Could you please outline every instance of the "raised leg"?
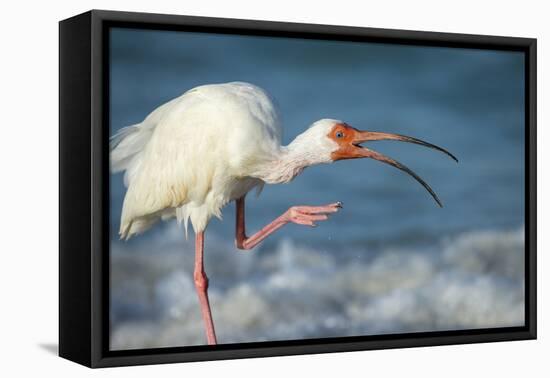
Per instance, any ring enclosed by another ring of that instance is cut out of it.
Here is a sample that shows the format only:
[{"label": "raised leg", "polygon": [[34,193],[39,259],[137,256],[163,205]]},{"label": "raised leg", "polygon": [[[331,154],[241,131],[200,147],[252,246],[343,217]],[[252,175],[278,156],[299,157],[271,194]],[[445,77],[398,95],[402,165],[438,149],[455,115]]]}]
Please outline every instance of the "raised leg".
[{"label": "raised leg", "polygon": [[207,292],[208,288],[208,278],[204,270],[204,263],[203,259],[204,251],[204,231],[196,233],[195,244],[195,256],[194,277],[194,281],[201,308],[202,316],[205,326],[206,335],[208,344],[213,345],[217,344],[217,341]]},{"label": "raised leg", "polygon": [[293,223],[315,227],[317,221],[327,220],[329,215],[336,212],[342,207],[342,203],[338,202],[322,206],[296,206],[290,207],[287,211],[256,233],[250,237],[246,237],[245,222],[245,196],[236,200],[236,246],[240,249],[251,249],[280,228],[288,223]]}]

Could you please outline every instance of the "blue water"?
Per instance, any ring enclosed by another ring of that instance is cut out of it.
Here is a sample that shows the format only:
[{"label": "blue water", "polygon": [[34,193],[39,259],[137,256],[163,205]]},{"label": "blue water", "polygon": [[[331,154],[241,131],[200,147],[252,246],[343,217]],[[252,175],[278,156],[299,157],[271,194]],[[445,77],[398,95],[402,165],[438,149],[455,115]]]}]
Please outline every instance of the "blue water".
[{"label": "blue water", "polygon": [[[264,88],[276,99],[282,115],[285,145],[316,120],[322,118],[340,119],[360,129],[393,132],[417,137],[446,148],[458,157],[459,165],[436,151],[398,142],[374,142],[369,146],[404,163],[427,181],[439,195],[445,207],[439,208],[423,188],[403,172],[371,160],[344,161],[310,168],[287,185],[267,185],[259,198],[249,194],[247,204],[247,229],[257,230],[292,205],[344,201],[344,210],[314,229],[291,225],[271,237],[258,249],[262,256],[282,256],[290,250],[287,243],[330,260],[330,271],[338,275],[340,264],[354,263],[366,267],[390,247],[403,252],[413,250],[435,266],[453,269],[439,263],[444,243],[486,231],[497,239],[523,229],[524,221],[524,56],[517,52],[329,41],[115,29],[111,33],[111,135],[122,127],[139,122],[155,108],[196,85],[234,81],[246,81]],[[134,302],[124,288],[151,266],[157,266],[163,255],[161,239],[166,238],[165,248],[181,247],[182,254],[192,255],[191,247],[171,222],[158,225],[148,232],[125,243],[118,241],[119,218],[125,189],[120,174],[111,179],[111,234],[113,251],[126,258],[112,258],[114,275],[112,311],[113,331],[134,324],[157,324],[167,310],[163,307],[152,310],[148,301],[138,294]],[[234,205],[229,205],[224,211],[224,221],[213,220],[207,229],[207,271],[211,270],[211,287],[223,293],[243,283],[253,283],[256,278],[246,269],[240,275],[208,263],[209,241],[214,240],[233,257]],[[256,334],[245,327],[226,342],[334,335],[321,326],[277,333],[270,322],[270,336],[260,328]],[[126,340],[113,344],[118,348],[158,345],[162,328],[133,343]],[[135,293],[157,291],[164,276],[159,274],[153,279],[132,286]],[[506,259],[512,270],[522,267],[522,237],[512,238],[516,259]],[[369,328],[356,319],[356,334],[417,329],[408,327]],[[117,269],[138,264],[131,256],[148,259],[132,276],[116,276]],[[523,278],[522,273],[512,283],[496,280],[494,290],[510,290],[509,284],[521,292]],[[160,345],[185,345],[201,341],[188,333]],[[480,280],[493,273],[488,267],[470,274]],[[290,291],[277,297],[283,303],[297,293]],[[433,318],[418,329],[435,329]],[[512,306],[523,307],[523,298],[520,294]],[[339,329],[335,335],[354,333]],[[270,274],[288,273],[273,269]],[[139,256],[145,245],[149,252]],[[498,253],[489,258],[498,260]]]}]

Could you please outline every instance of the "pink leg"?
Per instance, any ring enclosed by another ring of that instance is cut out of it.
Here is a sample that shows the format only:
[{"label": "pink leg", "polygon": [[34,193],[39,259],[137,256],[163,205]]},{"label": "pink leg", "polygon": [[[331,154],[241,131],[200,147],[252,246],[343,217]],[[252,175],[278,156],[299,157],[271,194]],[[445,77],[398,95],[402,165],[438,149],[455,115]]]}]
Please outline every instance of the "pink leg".
[{"label": "pink leg", "polygon": [[328,219],[328,215],[337,212],[342,206],[341,202],[334,203],[322,206],[294,206],[290,208],[284,213],[259,231],[250,237],[246,237],[245,226],[245,198],[243,197],[236,200],[237,211],[236,214],[236,246],[240,249],[251,249],[280,228],[290,222],[303,225],[307,225],[313,227],[317,226],[315,222]]},{"label": "pink leg", "polygon": [[210,308],[207,290],[208,290],[208,279],[204,270],[203,253],[204,255],[204,231],[196,233],[195,244],[195,255],[194,278],[195,285],[200,303],[202,315],[205,326],[207,340],[209,345],[213,345],[217,344],[213,320]]}]

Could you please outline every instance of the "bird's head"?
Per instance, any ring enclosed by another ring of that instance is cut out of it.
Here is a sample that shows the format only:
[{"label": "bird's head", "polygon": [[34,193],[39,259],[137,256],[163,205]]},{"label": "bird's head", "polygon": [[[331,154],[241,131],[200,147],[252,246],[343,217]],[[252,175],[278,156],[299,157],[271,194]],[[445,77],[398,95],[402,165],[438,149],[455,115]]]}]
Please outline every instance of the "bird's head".
[{"label": "bird's head", "polygon": [[342,121],[330,119],[323,119],[314,123],[303,133],[297,137],[294,143],[301,147],[302,151],[307,151],[310,164],[323,163],[328,163],[346,159],[369,158],[391,165],[409,174],[428,190],[439,206],[442,206],[441,202],[429,185],[410,169],[395,160],[361,145],[363,143],[371,141],[384,140],[393,140],[412,143],[428,147],[443,152],[454,160],[458,162],[455,156],[446,150],[430,143],[414,138],[402,135],[382,132],[368,131],[359,130],[349,125]]}]

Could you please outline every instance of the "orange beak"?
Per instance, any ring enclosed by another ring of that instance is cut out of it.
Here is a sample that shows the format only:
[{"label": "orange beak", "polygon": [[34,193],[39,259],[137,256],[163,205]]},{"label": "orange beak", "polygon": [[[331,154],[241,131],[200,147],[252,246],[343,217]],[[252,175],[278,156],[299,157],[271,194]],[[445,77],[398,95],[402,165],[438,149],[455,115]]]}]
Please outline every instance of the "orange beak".
[{"label": "orange beak", "polygon": [[393,140],[417,144],[433,149],[437,150],[444,153],[457,162],[457,158],[452,154],[446,150],[440,147],[424,141],[412,137],[401,135],[381,132],[361,131],[348,126],[345,140],[340,143],[341,148],[333,153],[334,160],[360,158],[371,158],[393,166],[405,172],[411,176],[423,186],[431,195],[439,206],[442,207],[442,203],[436,194],[428,184],[414,172],[404,165],[395,160],[380,153],[369,149],[359,144],[370,141],[387,140]]}]

